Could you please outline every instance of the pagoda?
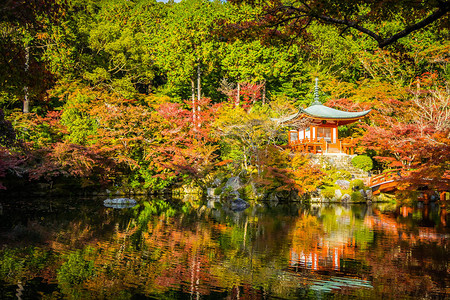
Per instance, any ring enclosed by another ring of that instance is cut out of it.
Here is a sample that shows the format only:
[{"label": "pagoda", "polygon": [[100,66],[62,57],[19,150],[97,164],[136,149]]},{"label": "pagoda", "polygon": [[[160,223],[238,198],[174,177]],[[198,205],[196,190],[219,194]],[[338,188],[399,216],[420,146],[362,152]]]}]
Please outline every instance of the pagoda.
[{"label": "pagoda", "polygon": [[337,127],[355,122],[367,115],[371,111],[351,112],[343,111],[331,108],[324,105],[319,101],[318,84],[318,80],[316,77],[314,96],[314,103],[305,109],[300,108],[297,113],[285,119],[284,122],[294,123],[297,121],[304,121],[307,125],[307,127],[289,131],[289,141],[288,146],[297,151],[311,153],[319,153],[323,154],[330,153],[336,153],[353,154],[353,144],[339,139]]}]

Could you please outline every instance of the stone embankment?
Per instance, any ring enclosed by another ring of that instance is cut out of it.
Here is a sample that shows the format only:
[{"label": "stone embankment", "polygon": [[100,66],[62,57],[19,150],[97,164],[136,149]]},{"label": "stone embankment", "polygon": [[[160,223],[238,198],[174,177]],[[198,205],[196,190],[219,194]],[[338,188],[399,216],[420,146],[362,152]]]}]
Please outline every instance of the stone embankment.
[{"label": "stone embankment", "polygon": [[342,178],[335,181],[334,186],[318,190],[316,196],[311,198],[311,202],[329,202],[352,203],[371,202],[373,199],[372,190],[364,185],[368,183],[368,174],[367,172],[354,167],[351,161],[357,155],[335,154],[325,154],[321,155],[312,155],[311,158],[314,162],[320,165],[325,169],[333,169],[343,171],[351,178]]},{"label": "stone embankment", "polygon": [[355,168],[351,162],[351,160],[357,155],[337,154],[316,154],[311,156],[312,161],[325,167],[332,167],[338,170],[345,171],[349,172],[352,176],[352,179],[357,179],[366,180],[368,177],[368,172]]}]

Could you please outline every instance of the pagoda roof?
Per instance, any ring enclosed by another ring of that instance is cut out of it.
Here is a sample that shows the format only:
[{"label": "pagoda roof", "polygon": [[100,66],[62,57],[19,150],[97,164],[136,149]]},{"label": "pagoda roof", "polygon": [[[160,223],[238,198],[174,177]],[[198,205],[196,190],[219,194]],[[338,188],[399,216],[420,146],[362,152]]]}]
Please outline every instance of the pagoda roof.
[{"label": "pagoda roof", "polygon": [[312,105],[304,109],[300,108],[297,113],[287,117],[281,122],[288,122],[297,119],[297,118],[308,117],[315,120],[335,122],[338,125],[343,125],[355,122],[363,117],[368,114],[372,110],[368,110],[359,112],[353,112],[343,111],[325,106],[319,103],[315,102]]},{"label": "pagoda roof", "polygon": [[357,118],[358,119],[363,117],[368,114],[372,110],[368,110],[359,112],[353,112],[343,111],[335,109],[325,106],[321,104],[314,103],[314,104],[305,109],[300,108],[297,114],[301,113],[306,115],[312,118],[327,119],[337,119],[341,120],[346,119],[353,119]]},{"label": "pagoda roof", "polygon": [[324,105],[320,102],[319,97],[318,78],[316,78],[315,81],[314,102],[308,107],[304,109],[300,108],[296,114],[289,116],[283,119],[277,120],[283,122],[288,122],[296,119],[304,117],[313,119],[317,123],[329,123],[337,125],[343,125],[352,123],[360,119],[369,113],[372,110],[368,110],[359,112],[353,112],[343,111],[336,109],[331,108]]}]

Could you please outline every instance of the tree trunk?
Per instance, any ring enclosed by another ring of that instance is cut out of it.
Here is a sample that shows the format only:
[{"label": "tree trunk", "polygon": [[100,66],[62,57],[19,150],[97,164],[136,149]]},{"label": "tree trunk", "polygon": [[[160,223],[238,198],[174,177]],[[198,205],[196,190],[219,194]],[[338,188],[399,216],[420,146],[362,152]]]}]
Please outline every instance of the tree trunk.
[{"label": "tree trunk", "polygon": [[201,98],[201,73],[200,64],[198,64],[197,69],[197,91],[198,93],[197,98],[199,102]]},{"label": "tree trunk", "polygon": [[[26,84],[23,89],[24,91],[24,98],[23,109],[23,113],[29,113],[29,98],[28,87]],[[29,63],[29,46],[26,46],[25,49],[25,70],[26,78],[28,77]]]},{"label": "tree trunk", "polygon": [[236,106],[239,106],[240,104],[240,84],[238,81],[237,86],[237,91],[236,102]]},{"label": "tree trunk", "polygon": [[262,98],[262,102],[263,106],[265,104],[266,94],[266,80],[263,81],[263,87]]},{"label": "tree trunk", "polygon": [[191,88],[192,104],[193,122],[194,126],[196,122],[196,106],[195,89],[195,83],[194,79],[191,79]]},{"label": "tree trunk", "polygon": [[[200,64],[198,64],[197,67],[197,104],[197,110],[198,114],[199,114],[201,110],[199,105],[201,97],[201,73]],[[197,126],[200,127],[201,127],[200,119],[200,115],[198,115],[197,118],[198,119]]]}]

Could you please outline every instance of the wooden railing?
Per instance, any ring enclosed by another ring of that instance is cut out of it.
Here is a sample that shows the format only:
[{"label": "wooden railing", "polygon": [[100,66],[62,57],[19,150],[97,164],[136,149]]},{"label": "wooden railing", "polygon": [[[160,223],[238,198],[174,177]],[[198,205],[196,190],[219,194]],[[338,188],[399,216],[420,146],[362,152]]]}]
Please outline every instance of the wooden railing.
[{"label": "wooden railing", "polygon": [[380,174],[369,178],[369,187],[377,186],[378,185],[398,179],[401,175],[401,174],[400,170],[389,170],[391,171],[384,172]]},{"label": "wooden railing", "polygon": [[368,186],[372,189],[373,195],[377,195],[381,192],[388,192],[396,190],[400,177],[408,177],[408,171],[397,169],[393,169],[395,170],[385,171],[378,175],[369,178]]},{"label": "wooden railing", "polygon": [[290,147],[295,150],[301,152],[318,154],[316,153],[326,153],[327,151],[327,143],[324,139],[319,140],[313,139],[304,139],[302,140],[291,141],[290,143]]},{"label": "wooden railing", "polygon": [[306,139],[290,141],[288,146],[295,150],[301,152],[318,154],[316,153],[334,153],[332,152],[345,153],[350,155],[354,155],[354,145],[351,143],[347,143],[339,140],[335,143],[329,143],[323,139],[318,140],[316,139],[312,139],[304,138]]}]

